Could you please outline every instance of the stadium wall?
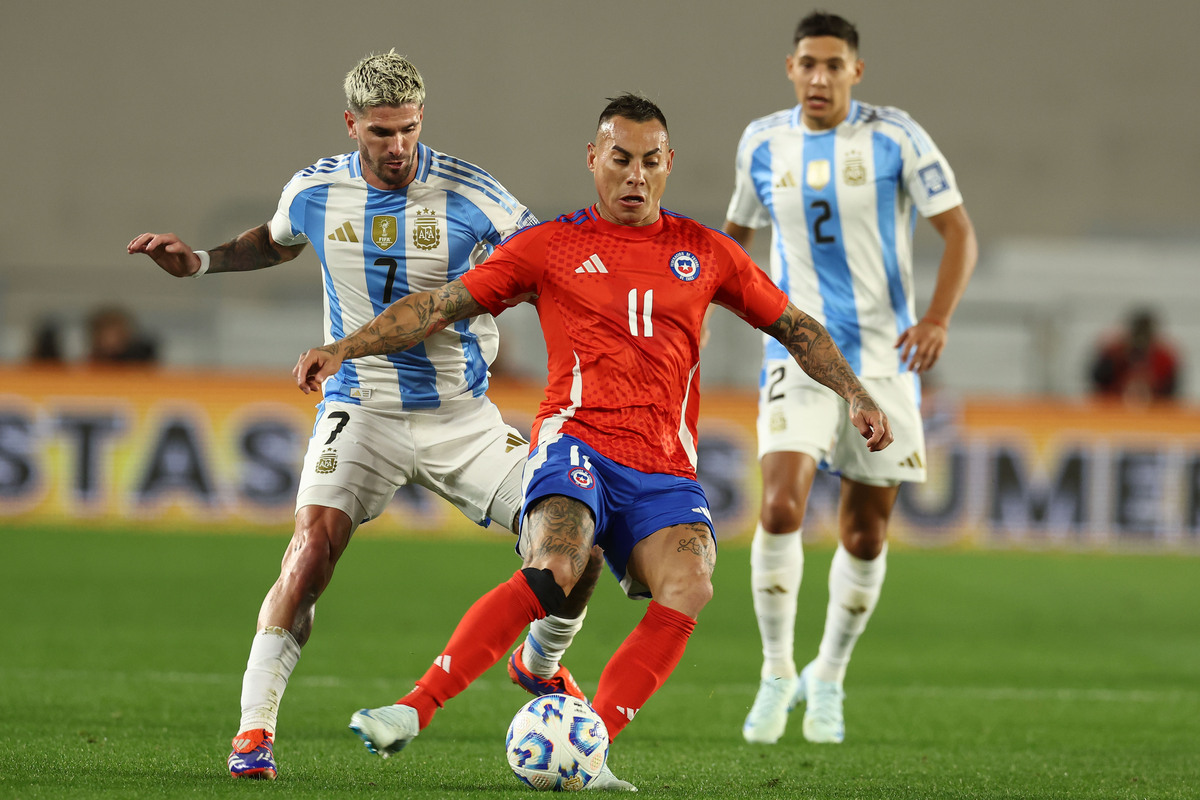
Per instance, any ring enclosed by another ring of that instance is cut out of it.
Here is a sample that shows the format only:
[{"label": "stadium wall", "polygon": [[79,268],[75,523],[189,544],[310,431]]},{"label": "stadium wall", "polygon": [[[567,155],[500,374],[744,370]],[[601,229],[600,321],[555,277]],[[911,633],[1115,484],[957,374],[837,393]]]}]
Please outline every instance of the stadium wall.
[{"label": "stadium wall", "polygon": [[[288,375],[80,369],[0,370],[0,524],[61,524],[246,533],[290,530],[299,466],[312,424],[314,399],[295,390]],[[932,392],[925,397],[930,482],[902,491],[892,537],[909,545],[1200,551],[1200,411],[1170,407],[1140,410],[1084,403],[959,399]],[[746,391],[708,391],[701,419],[700,472],[722,540],[747,538],[755,523],[760,488],[754,439],[755,397]],[[482,531],[424,489],[402,490],[382,520],[363,528],[363,535],[471,536]],[[500,382],[489,392],[510,423],[526,432],[542,393],[536,384]],[[815,486],[805,533],[807,540],[833,540],[837,481],[826,476]],[[885,450],[879,457],[908,457]]]}]

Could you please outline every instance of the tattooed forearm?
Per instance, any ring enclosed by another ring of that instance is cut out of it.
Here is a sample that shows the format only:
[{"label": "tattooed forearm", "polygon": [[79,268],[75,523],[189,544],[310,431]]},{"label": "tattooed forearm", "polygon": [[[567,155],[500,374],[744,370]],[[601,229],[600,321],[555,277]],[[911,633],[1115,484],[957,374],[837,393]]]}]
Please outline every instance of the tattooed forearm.
[{"label": "tattooed forearm", "polygon": [[809,376],[831,389],[848,401],[853,409],[865,403],[874,404],[825,328],[813,318],[789,303],[781,317],[775,323],[762,329],[778,340],[788,351]]},{"label": "tattooed forearm", "polygon": [[578,501],[559,495],[552,495],[539,502],[529,514],[530,535],[535,545],[535,552],[530,556],[564,556],[569,557],[575,580],[582,575],[589,560],[594,532],[594,521],[588,508]]},{"label": "tattooed forearm", "polygon": [[460,281],[456,280],[433,292],[422,292],[409,295],[393,303],[372,320],[344,339],[325,348],[345,359],[404,351],[423,341],[436,332],[459,320],[483,313],[487,310],[476,302]]},{"label": "tattooed forearm", "polygon": [[279,245],[271,238],[268,225],[264,224],[256,228],[246,231],[234,239],[216,247],[209,251],[211,261],[208,272],[234,272],[255,270],[272,266],[295,258],[303,249],[305,245],[285,246]]}]

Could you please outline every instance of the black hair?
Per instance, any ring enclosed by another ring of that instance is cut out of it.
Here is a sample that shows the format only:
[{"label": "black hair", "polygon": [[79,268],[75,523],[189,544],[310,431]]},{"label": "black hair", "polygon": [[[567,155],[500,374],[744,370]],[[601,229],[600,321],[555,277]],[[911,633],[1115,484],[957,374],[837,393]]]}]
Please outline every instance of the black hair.
[{"label": "black hair", "polygon": [[831,36],[845,41],[854,51],[858,52],[859,39],[856,27],[841,16],[822,11],[814,11],[799,22],[796,29],[794,39],[794,46],[798,44],[802,39],[808,37]]},{"label": "black hair", "polygon": [[652,101],[642,96],[630,93],[626,93],[614,98],[608,98],[609,103],[601,113],[598,121],[597,128],[613,117],[621,117],[637,123],[643,123],[656,119],[667,131],[667,124],[665,116],[659,107]]}]

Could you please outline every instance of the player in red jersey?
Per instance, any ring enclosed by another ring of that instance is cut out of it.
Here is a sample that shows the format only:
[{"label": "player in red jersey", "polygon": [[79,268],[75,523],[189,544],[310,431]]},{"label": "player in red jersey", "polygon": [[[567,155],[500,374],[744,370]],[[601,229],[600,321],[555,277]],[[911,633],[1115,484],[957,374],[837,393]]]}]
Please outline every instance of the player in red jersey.
[{"label": "player in red jersey", "polygon": [[[314,391],[345,359],[404,350],[458,320],[530,300],[537,308],[548,347],[549,383],[534,424],[532,449],[524,473],[525,499],[520,549],[526,566],[473,604],[434,663],[412,692],[391,706],[357,712],[350,723],[375,753],[396,752],[426,727],[437,710],[501,657],[526,625],[562,606],[597,544],[629,595],[653,597],[646,614],[603,670],[593,704],[614,738],[675,669],[700,611],[711,597],[716,545],[706,500],[695,475],[700,330],[707,305],[718,302],[778,339],[808,373],[848,401],[848,414],[874,452],[892,441],[887,419],[863,388],[823,327],[793,305],[732,239],[659,206],[673,162],[665,118],[650,100],[626,94],[609,102],[586,160],[600,198],[594,206],[510,236],[484,264],[437,291],[406,296],[348,338],[303,353],[293,373],[304,392]],[[607,772],[595,788],[634,789]]]}]

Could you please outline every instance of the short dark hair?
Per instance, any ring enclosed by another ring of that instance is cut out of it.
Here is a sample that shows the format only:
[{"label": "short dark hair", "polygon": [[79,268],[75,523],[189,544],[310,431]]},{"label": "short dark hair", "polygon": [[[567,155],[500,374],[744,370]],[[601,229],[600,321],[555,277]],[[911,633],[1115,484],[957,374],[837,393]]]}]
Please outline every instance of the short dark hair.
[{"label": "short dark hair", "polygon": [[667,124],[665,116],[659,107],[652,101],[642,96],[631,93],[626,93],[614,98],[606,98],[610,101],[601,113],[598,121],[597,128],[613,117],[621,117],[639,123],[657,120],[667,132]]},{"label": "short dark hair", "polygon": [[831,36],[845,41],[854,51],[858,53],[859,39],[856,27],[841,16],[822,11],[814,11],[800,21],[796,29],[794,39],[794,46],[798,44],[802,39],[808,37]]}]

